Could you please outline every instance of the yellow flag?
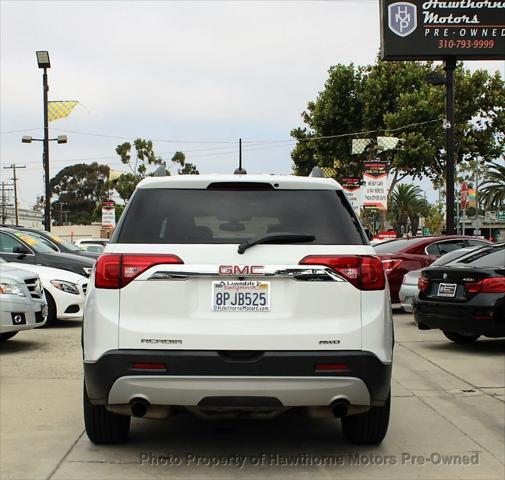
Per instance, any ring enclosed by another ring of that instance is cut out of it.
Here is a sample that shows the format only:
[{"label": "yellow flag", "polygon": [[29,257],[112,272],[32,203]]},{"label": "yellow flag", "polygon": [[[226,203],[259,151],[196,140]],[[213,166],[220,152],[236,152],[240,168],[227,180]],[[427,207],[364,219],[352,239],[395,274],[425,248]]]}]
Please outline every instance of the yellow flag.
[{"label": "yellow flag", "polygon": [[324,173],[325,177],[332,177],[336,175],[336,169],[332,167],[321,167],[322,172]]},{"label": "yellow flag", "polygon": [[109,180],[111,181],[116,179],[120,177],[124,172],[119,171],[110,169],[112,170],[109,171]]},{"label": "yellow flag", "polygon": [[48,101],[48,120],[53,121],[58,119],[67,117],[71,113],[74,108],[79,102],[77,101]]}]

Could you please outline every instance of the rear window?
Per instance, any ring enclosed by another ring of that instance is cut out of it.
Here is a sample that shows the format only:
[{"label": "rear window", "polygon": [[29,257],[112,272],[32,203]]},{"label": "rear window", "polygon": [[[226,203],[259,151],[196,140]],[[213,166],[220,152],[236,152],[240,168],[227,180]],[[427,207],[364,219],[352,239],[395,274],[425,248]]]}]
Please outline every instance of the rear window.
[{"label": "rear window", "polygon": [[492,247],[488,249],[481,249],[474,254],[455,262],[457,264],[467,264],[470,266],[480,268],[492,267],[501,268],[505,268],[505,245],[501,245]]},{"label": "rear window", "polygon": [[315,236],[314,244],[364,244],[366,241],[360,225],[342,192],[326,190],[274,190],[270,191],[226,190],[140,189],[134,195],[112,241],[119,243],[231,244],[240,243],[270,233],[295,233]]},{"label": "rear window", "polygon": [[393,240],[384,242],[374,245],[374,248],[377,253],[396,253],[408,247],[413,247],[418,243],[414,240],[404,239],[397,240]]}]

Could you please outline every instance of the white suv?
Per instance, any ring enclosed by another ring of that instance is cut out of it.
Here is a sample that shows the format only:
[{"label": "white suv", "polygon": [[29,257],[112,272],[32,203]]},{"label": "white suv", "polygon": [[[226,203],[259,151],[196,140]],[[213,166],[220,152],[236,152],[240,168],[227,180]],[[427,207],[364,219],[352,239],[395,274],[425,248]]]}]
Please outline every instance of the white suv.
[{"label": "white suv", "polygon": [[391,309],[383,268],[339,184],[330,179],[264,175],[199,175],[144,179],[138,186],[118,224],[112,240],[98,260],[90,282],[83,323],[84,375],[84,414],[86,430],[91,441],[98,444],[126,442],[132,416],[160,419],[184,409],[211,416],[231,411],[273,415],[295,408],[309,413],[325,411],[341,419],[345,438],[356,444],[380,444],[386,433],[389,421],[393,336]]}]

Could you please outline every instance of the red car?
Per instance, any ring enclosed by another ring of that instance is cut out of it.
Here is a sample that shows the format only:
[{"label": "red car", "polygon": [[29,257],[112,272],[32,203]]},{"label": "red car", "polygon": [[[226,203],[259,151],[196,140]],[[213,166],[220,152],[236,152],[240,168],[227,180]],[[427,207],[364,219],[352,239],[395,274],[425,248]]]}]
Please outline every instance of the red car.
[{"label": "red car", "polygon": [[489,241],[470,236],[446,235],[441,236],[418,237],[394,239],[374,245],[375,250],[382,261],[388,280],[393,307],[399,307],[399,292],[403,278],[407,272],[424,268],[428,266],[439,257],[451,251],[466,247],[477,246],[483,246],[491,243]]}]

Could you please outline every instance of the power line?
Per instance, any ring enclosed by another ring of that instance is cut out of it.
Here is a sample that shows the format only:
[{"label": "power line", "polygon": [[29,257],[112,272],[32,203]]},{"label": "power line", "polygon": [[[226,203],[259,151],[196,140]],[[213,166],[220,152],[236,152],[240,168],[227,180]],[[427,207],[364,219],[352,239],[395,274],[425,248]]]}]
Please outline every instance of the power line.
[{"label": "power line", "polygon": [[[327,140],[367,135],[380,132],[391,133],[422,125],[433,123],[440,121],[442,119],[434,119],[426,121],[413,123],[393,128],[387,128],[322,136],[279,140],[255,140],[243,141],[243,151],[248,152],[260,150],[267,150],[288,147],[292,144],[299,142],[308,142],[322,140]],[[222,145],[198,149],[186,150],[184,152],[190,160],[194,158],[201,158],[219,156],[227,156],[236,154],[236,141],[210,142],[196,141],[186,141],[189,143],[220,143]],[[55,160],[51,163],[59,163],[82,162],[100,160],[113,160],[119,157],[110,155],[112,156],[98,156]],[[164,158],[164,155],[170,155],[175,152],[172,151],[168,152],[163,152],[158,155],[164,160],[170,160],[170,158]],[[119,162],[108,162],[109,165],[116,165],[120,166],[125,164]],[[78,131],[55,129],[64,132],[76,133]],[[83,132],[78,132],[79,134],[88,135],[98,135],[103,136],[100,134],[91,134]],[[108,138],[129,138],[127,137],[121,137],[102,135]],[[39,164],[38,160],[26,164]],[[175,140],[167,140],[167,142],[178,142]],[[196,155],[192,155],[192,152],[201,153]]]}]

